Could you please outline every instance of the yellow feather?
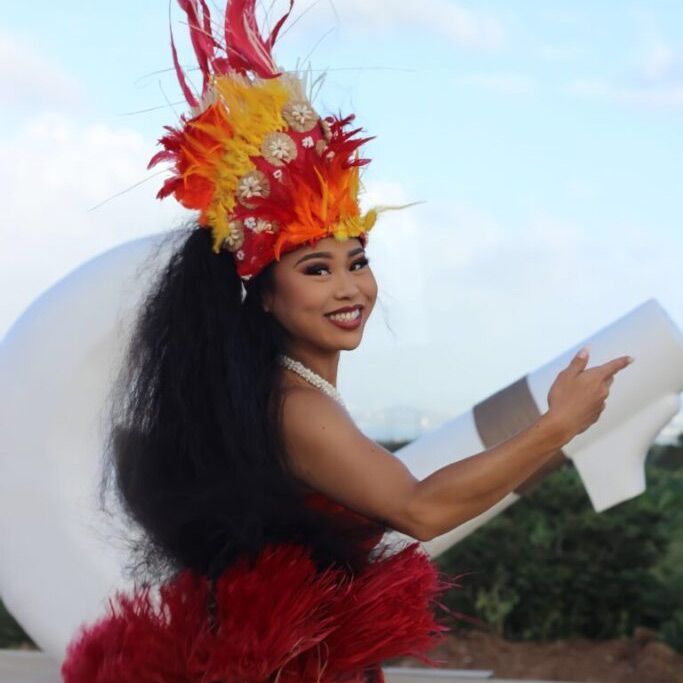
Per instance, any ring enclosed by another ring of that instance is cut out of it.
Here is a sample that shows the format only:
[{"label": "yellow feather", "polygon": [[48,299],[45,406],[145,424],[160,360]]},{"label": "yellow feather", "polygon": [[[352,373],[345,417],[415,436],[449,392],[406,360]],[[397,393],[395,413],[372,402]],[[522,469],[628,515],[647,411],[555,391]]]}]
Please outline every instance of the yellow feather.
[{"label": "yellow feather", "polygon": [[214,195],[206,213],[207,218],[214,227],[213,234],[214,251],[218,250],[229,231],[229,216],[235,207],[235,196],[240,178],[255,167],[249,157],[259,155],[262,142],[268,133],[286,130],[287,126],[281,112],[291,95],[291,86],[279,79],[257,79],[254,83],[239,76],[234,75],[216,77],[213,84],[218,97],[226,109],[232,132],[232,136],[221,130],[215,131],[215,137],[221,141],[222,153],[217,163]]}]

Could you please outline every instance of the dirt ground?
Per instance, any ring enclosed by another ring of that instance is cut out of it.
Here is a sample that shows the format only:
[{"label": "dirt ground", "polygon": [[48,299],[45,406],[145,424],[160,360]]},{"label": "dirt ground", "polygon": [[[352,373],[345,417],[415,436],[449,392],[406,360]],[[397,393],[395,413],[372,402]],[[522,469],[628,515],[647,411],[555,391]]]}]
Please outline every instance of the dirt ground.
[{"label": "dirt ground", "polygon": [[[560,640],[549,643],[511,642],[494,635],[473,631],[457,636],[452,635],[429,655],[435,659],[448,661],[441,666],[449,668],[493,670],[497,678],[523,678],[540,680],[600,683],[683,683],[683,655],[657,639],[657,635],[645,628],[636,629],[633,638],[600,641],[584,640]],[[425,666],[412,658],[402,658],[385,663],[392,665]]]},{"label": "dirt ground", "polygon": [[[445,661],[440,667],[447,668],[492,670],[495,677],[582,683],[683,683],[683,655],[657,639],[656,633],[639,627],[632,638],[598,641],[578,639],[574,640],[560,640],[548,643],[510,642],[497,636],[477,631],[470,631],[457,636],[448,636],[441,646],[430,653],[431,658]],[[411,657],[384,661],[385,666],[425,666],[422,662]],[[15,649],[36,649],[27,643]]]}]

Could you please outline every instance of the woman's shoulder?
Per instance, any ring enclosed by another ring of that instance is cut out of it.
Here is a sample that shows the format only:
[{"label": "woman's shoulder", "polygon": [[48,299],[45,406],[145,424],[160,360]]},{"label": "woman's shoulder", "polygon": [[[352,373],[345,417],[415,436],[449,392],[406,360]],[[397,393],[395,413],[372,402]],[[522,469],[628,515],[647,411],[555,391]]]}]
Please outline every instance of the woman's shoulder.
[{"label": "woman's shoulder", "polygon": [[331,409],[337,409],[339,414],[344,416],[350,419],[350,415],[347,410],[332,397],[325,393],[320,389],[297,377],[293,379],[288,379],[282,382],[278,389],[281,405],[293,405],[296,411],[303,409],[307,417]]}]

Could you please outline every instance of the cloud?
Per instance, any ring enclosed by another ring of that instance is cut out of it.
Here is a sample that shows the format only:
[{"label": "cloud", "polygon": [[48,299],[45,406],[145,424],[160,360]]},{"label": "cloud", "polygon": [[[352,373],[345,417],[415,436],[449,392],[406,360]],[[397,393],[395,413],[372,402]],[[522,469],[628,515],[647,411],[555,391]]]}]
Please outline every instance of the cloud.
[{"label": "cloud", "polygon": [[465,85],[472,85],[504,94],[510,94],[514,95],[529,94],[535,91],[537,86],[536,81],[528,75],[522,74],[508,73],[486,74],[479,73],[466,75],[456,78],[459,83]]},{"label": "cloud", "polygon": [[538,54],[544,59],[548,61],[559,62],[564,62],[573,61],[586,54],[586,49],[575,45],[568,44],[564,45],[552,44],[545,44],[538,47]]},{"label": "cloud", "polygon": [[332,3],[313,2],[309,0],[300,4],[300,13],[306,11],[305,15],[300,23],[307,30],[319,31],[335,14],[340,27],[373,32],[390,29],[426,30],[445,37],[464,47],[479,48],[495,48],[503,41],[504,29],[500,21],[493,15],[463,7],[449,0],[423,0],[419,3],[390,0],[345,0]]},{"label": "cloud", "polygon": [[638,30],[644,34],[641,40],[645,43],[636,57],[635,65],[630,74],[619,80],[610,80],[590,77],[575,80],[564,88],[565,92],[574,96],[599,98],[617,103],[659,109],[678,109],[683,107],[683,50],[675,46],[663,38],[651,12],[636,12],[635,18],[639,20]]},{"label": "cloud", "polygon": [[[678,237],[678,247],[670,234],[647,225],[617,223],[601,225],[599,230],[544,211],[536,211],[520,224],[505,226],[484,211],[461,205],[444,205],[440,211],[419,218],[429,221],[430,228],[423,233],[424,247],[434,260],[434,267],[429,269],[426,285],[432,302],[440,301],[439,307],[443,310],[474,307],[483,312],[495,310],[503,331],[515,329],[515,316],[526,306],[524,313],[532,318],[555,313],[560,305],[578,311],[587,318],[605,315],[600,311],[610,307],[625,306],[628,301],[640,302],[656,292],[674,302],[679,300],[674,284],[679,267],[677,255],[683,245]],[[444,299],[441,287],[448,287],[450,294]],[[443,319],[432,316],[431,321],[436,322]]]},{"label": "cloud", "polygon": [[29,38],[0,29],[0,90],[3,94],[3,107],[29,108],[34,109],[52,105],[63,107],[77,105],[81,98],[81,92],[78,82],[41,54],[39,50],[32,45]]},{"label": "cloud", "polygon": [[10,137],[0,138],[0,185],[3,197],[3,219],[0,225],[0,288],[4,293],[0,305],[0,338],[21,311],[44,289],[88,258],[125,241],[175,225],[180,217],[187,215],[175,202],[159,202],[153,198],[162,179],[156,177],[140,188],[136,188],[90,212],[90,208],[153,174],[144,170],[153,145],[135,131],[124,127],[115,128],[99,123],[82,124],[64,115],[43,114],[28,121]]},{"label": "cloud", "polygon": [[595,97],[618,103],[642,106],[648,108],[672,108],[677,109],[683,107],[683,82],[643,83],[631,84],[627,83],[621,84],[599,79],[579,79],[572,82],[562,90],[569,95],[581,97]]},{"label": "cloud", "polygon": [[661,40],[657,40],[651,45],[642,58],[640,66],[642,75],[651,83],[661,83],[666,82],[683,84],[683,51],[675,49],[673,46]]}]

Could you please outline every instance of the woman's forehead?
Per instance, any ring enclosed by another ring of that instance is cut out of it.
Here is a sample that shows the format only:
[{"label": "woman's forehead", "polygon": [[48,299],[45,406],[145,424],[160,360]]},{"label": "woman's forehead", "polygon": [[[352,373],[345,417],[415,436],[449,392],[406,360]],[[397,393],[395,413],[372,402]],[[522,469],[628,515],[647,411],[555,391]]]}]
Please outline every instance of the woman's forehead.
[{"label": "woman's forehead", "polygon": [[341,241],[333,236],[328,236],[319,240],[314,243],[302,245],[290,253],[299,257],[306,254],[324,251],[328,252],[345,254],[350,250],[362,247],[362,243],[358,237],[350,237]]}]

